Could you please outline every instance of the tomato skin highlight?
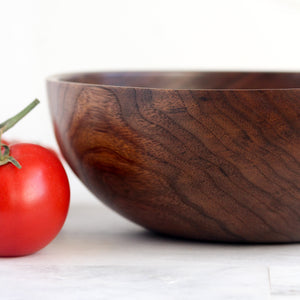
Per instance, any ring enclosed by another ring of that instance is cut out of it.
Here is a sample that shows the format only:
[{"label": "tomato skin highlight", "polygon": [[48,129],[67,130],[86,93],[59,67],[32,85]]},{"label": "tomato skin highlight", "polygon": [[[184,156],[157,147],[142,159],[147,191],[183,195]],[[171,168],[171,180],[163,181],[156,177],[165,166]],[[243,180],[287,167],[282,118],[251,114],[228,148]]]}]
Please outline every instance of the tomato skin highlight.
[{"label": "tomato skin highlight", "polygon": [[10,146],[10,155],[13,157],[21,164],[22,168],[20,170],[10,163],[0,166],[0,256],[21,256],[31,254],[43,248],[54,239],[61,229],[65,221],[68,211],[70,200],[70,189],[68,179],[65,171],[59,159],[51,150],[35,144],[24,143],[21,143]]}]

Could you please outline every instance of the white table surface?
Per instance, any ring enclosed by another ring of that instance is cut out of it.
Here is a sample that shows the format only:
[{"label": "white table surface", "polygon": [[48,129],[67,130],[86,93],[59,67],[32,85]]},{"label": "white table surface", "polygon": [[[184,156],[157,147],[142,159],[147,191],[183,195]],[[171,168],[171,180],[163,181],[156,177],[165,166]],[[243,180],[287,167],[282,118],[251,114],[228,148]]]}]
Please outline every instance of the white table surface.
[{"label": "white table surface", "polygon": [[0,300],[21,299],[39,300],[50,299],[181,299],[294,299],[300,299],[300,244],[256,245],[240,245],[191,242],[160,237],[150,233],[124,219],[99,203],[95,201],[88,204],[72,204],[67,221],[62,231],[52,243],[36,254],[25,257],[0,259]]}]

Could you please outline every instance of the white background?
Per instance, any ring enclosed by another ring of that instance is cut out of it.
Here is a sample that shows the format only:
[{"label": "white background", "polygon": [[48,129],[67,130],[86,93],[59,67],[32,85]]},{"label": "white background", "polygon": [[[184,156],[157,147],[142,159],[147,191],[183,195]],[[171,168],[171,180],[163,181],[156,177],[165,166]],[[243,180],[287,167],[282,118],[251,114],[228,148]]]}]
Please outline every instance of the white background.
[{"label": "white background", "polygon": [[[42,103],[21,123],[6,134],[7,138],[32,141],[57,148],[51,125],[48,109],[45,79],[48,75],[63,72],[97,70],[215,70],[271,70],[300,71],[300,0],[197,0],[193,1],[157,0],[146,1],[140,0],[43,0],[22,0],[14,1],[0,0],[0,66],[1,100],[0,119],[4,120],[22,108],[37,96]],[[96,201],[68,170],[72,188],[73,202]]]}]

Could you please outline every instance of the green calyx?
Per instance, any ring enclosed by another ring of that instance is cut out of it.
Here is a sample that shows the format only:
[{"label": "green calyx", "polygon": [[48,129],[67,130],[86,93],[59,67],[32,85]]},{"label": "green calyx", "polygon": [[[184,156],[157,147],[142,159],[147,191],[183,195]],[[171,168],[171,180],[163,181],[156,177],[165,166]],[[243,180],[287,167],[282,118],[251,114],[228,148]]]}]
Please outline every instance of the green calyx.
[{"label": "green calyx", "polygon": [[[4,144],[1,144],[1,151],[0,162],[0,166],[3,165],[4,165],[10,162],[11,163],[18,168],[21,169],[21,166],[18,161],[11,156],[10,155],[10,150],[8,146]],[[4,149],[4,151],[2,154],[2,149]]]},{"label": "green calyx", "polygon": [[0,153],[0,166],[9,163],[11,163],[18,168],[21,169],[21,166],[17,160],[11,156],[10,155],[10,150],[9,146],[2,143],[1,142],[2,134],[8,130],[12,127],[26,115],[37,105],[41,102],[37,99],[34,100],[34,101],[30,103],[30,104],[17,114],[11,118],[0,124],[0,148],[1,146]]}]

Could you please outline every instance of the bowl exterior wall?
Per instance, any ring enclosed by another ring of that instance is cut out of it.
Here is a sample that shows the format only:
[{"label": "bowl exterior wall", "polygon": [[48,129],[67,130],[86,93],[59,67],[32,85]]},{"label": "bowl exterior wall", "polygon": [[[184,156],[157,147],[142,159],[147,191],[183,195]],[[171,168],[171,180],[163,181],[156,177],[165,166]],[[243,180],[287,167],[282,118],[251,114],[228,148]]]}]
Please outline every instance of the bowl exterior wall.
[{"label": "bowl exterior wall", "polygon": [[237,242],[287,242],[300,241],[300,90],[172,90],[86,85],[49,81],[48,86],[49,102],[55,132],[61,151],[75,173],[98,198],[127,218],[153,231],[175,236],[203,240]]}]

